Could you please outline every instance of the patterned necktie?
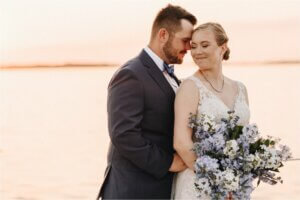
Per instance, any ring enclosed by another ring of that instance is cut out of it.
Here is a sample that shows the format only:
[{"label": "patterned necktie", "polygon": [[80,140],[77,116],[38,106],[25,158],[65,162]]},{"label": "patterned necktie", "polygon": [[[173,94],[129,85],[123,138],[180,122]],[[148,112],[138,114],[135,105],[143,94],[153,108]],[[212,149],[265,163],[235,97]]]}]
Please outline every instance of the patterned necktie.
[{"label": "patterned necktie", "polygon": [[180,85],[181,81],[175,76],[174,71],[174,65],[170,65],[170,66],[165,62],[163,63],[164,69],[170,76],[171,77],[175,80],[178,85]]},{"label": "patterned necktie", "polygon": [[174,75],[174,65],[170,65],[170,66],[165,62],[163,63],[164,69],[172,78]]}]

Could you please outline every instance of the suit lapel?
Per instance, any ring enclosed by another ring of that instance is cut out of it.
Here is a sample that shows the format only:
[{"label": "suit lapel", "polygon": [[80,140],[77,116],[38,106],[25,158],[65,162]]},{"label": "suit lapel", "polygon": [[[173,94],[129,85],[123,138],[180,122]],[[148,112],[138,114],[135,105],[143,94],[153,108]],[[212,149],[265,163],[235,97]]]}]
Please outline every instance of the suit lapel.
[{"label": "suit lapel", "polygon": [[166,95],[171,100],[173,100],[175,97],[175,93],[169,83],[166,79],[161,71],[148,54],[143,50],[142,51],[139,56],[145,67],[147,67],[149,75],[150,75],[159,86]]}]

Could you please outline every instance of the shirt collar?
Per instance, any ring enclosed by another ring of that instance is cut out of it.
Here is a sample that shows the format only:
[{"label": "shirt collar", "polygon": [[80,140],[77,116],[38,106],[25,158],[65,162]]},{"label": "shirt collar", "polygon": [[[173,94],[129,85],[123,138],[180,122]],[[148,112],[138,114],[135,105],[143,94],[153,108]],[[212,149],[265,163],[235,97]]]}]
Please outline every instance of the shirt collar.
[{"label": "shirt collar", "polygon": [[146,52],[151,58],[155,63],[160,70],[163,71],[164,71],[164,64],[163,66],[164,61],[156,54],[147,46],[143,49],[146,51]]}]

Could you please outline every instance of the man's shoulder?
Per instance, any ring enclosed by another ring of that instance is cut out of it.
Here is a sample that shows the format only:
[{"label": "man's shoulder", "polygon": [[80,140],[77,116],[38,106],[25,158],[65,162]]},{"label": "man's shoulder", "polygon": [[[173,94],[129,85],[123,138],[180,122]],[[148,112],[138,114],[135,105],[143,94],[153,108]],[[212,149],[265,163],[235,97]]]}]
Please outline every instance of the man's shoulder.
[{"label": "man's shoulder", "polygon": [[136,57],[129,60],[118,68],[116,72],[114,74],[112,78],[112,80],[116,79],[116,78],[118,79],[122,77],[136,77],[136,78],[140,76],[145,72],[145,68],[143,63],[141,60],[140,56],[136,56]]},{"label": "man's shoulder", "polygon": [[140,57],[136,57],[131,59],[121,66],[121,68],[126,68],[134,71],[138,69],[139,66],[140,68],[143,64],[139,58]]},{"label": "man's shoulder", "polygon": [[135,73],[140,73],[144,71],[145,70],[145,66],[142,60],[142,57],[139,55],[135,57],[127,61],[127,62],[120,66],[120,67],[118,71],[122,71],[123,70],[127,71],[127,70],[132,72]]}]

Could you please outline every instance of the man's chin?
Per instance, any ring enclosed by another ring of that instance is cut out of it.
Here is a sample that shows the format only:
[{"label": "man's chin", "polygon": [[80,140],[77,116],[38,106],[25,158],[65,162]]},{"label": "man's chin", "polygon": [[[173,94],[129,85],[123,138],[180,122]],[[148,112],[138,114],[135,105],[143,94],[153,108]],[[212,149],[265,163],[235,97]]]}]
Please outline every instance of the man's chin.
[{"label": "man's chin", "polygon": [[180,54],[180,56],[178,58],[177,56],[178,64],[182,64],[183,62],[183,58],[184,60],[185,52],[184,54]]},{"label": "man's chin", "polygon": [[183,59],[178,59],[177,63],[175,64],[182,64],[183,63]]},{"label": "man's chin", "polygon": [[177,60],[177,64],[182,64],[183,62],[184,54],[182,57],[178,57]]},{"label": "man's chin", "polygon": [[170,60],[170,64],[182,64],[183,63],[183,59],[185,55],[184,53],[181,57],[180,55],[175,57],[175,56],[169,59]]}]

